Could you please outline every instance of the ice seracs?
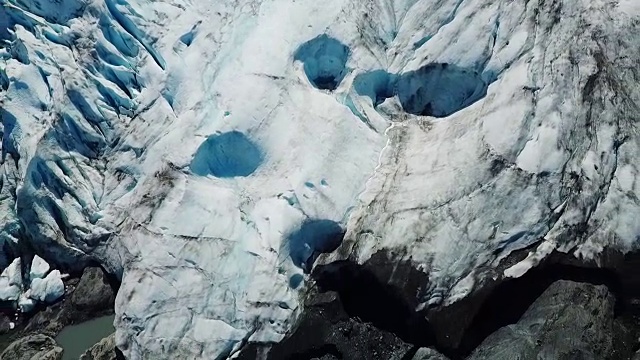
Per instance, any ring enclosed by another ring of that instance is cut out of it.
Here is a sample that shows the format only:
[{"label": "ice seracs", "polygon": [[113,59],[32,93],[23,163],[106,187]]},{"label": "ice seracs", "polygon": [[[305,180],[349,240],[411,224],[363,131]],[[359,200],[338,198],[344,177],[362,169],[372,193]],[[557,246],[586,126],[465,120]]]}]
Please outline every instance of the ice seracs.
[{"label": "ice seracs", "polygon": [[7,268],[5,268],[0,276],[0,300],[7,301],[14,301],[18,300],[22,292],[21,258],[15,258]]},{"label": "ice seracs", "polygon": [[15,258],[10,265],[5,269],[0,277],[0,300],[14,302],[16,308],[22,312],[27,313],[33,310],[38,302],[49,304],[53,303],[62,297],[65,291],[65,287],[60,270],[54,270],[49,272],[50,266],[46,261],[37,255],[35,255],[32,260],[27,284],[23,284],[22,267],[21,269],[22,258]]},{"label": "ice seracs", "polygon": [[29,274],[30,282],[37,278],[42,278],[49,272],[50,268],[49,264],[43,259],[37,255],[35,255],[32,261]]},{"label": "ice seracs", "polygon": [[51,303],[57,300],[64,295],[64,284],[62,280],[60,270],[53,270],[45,278],[36,278],[31,282],[29,292],[30,290],[29,297],[32,299],[47,303]]}]

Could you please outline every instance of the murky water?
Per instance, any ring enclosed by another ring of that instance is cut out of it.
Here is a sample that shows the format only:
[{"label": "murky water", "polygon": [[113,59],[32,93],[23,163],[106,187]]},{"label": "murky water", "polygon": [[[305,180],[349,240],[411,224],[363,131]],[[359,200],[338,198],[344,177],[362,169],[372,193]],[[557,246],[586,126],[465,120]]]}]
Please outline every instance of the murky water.
[{"label": "murky water", "polygon": [[102,317],[78,324],[65,327],[55,339],[58,344],[64,349],[62,360],[76,360],[88,349],[95,344],[115,331],[113,325],[114,315],[108,315]]}]

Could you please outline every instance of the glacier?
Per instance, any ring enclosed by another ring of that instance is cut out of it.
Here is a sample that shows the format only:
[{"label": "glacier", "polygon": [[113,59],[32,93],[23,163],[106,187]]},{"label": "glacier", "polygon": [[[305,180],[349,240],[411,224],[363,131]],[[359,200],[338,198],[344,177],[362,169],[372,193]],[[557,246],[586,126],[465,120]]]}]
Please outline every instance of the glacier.
[{"label": "glacier", "polygon": [[[390,262],[408,261],[428,277],[414,297],[422,310],[457,303],[490,279],[519,277],[555,252],[600,263],[607,249],[625,253],[639,249],[638,122],[640,91],[637,86],[640,7],[632,0],[517,1],[505,0],[272,0],[194,1],[184,0],[0,0],[0,115],[2,126],[0,269],[35,252],[58,274],[97,263],[121,280],[115,306],[116,345],[128,359],[179,357],[217,359],[235,357],[247,343],[279,342],[289,333],[304,310],[304,299],[313,268],[345,260],[362,265],[381,253],[391,254]],[[516,251],[527,251],[527,256],[503,268],[498,265]]]}]

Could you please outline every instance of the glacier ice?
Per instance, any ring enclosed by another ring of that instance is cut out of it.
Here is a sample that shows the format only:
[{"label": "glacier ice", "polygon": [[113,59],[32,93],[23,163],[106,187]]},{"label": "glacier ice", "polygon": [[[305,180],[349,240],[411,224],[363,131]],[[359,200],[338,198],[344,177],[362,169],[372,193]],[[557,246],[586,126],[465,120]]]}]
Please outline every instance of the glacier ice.
[{"label": "glacier ice", "polygon": [[0,300],[13,302],[18,309],[23,312],[29,312],[33,310],[36,305],[36,301],[48,303],[52,303],[56,301],[64,295],[65,289],[61,274],[59,270],[54,270],[49,272],[50,266],[45,260],[35,255],[32,260],[29,270],[28,277],[23,276],[23,272],[22,265],[23,259],[19,257],[13,260],[9,266],[4,270],[0,276]]},{"label": "glacier ice", "polygon": [[[65,0],[57,2],[1,0],[0,5],[0,90],[2,133],[2,161],[0,246],[17,253],[23,240],[54,268],[76,270],[96,261],[123,281],[116,300],[116,343],[129,359],[160,358],[169,351],[185,358],[226,358],[250,341],[280,341],[301,312],[300,293],[311,261],[320,253],[319,266],[346,259],[363,264],[377,252],[387,250],[425,270],[428,278],[419,299],[430,304],[453,302],[467,295],[508,253],[533,246],[532,254],[505,275],[517,276],[554,250],[592,259],[608,247],[624,251],[638,248],[638,138],[633,119],[640,94],[635,87],[638,8],[630,1],[573,1],[543,2],[460,0],[342,1],[225,1],[198,3],[181,0]],[[305,236],[305,229],[319,219],[330,236],[321,239]],[[35,287],[61,291],[55,269]],[[4,269],[14,258],[3,252],[0,263]],[[346,230],[342,244],[332,239]]]},{"label": "glacier ice", "polygon": [[0,275],[0,300],[5,301],[14,301],[19,299],[22,289],[21,262],[21,258],[17,258],[12,261],[10,265],[4,269]]},{"label": "glacier ice", "polygon": [[17,306],[18,310],[19,310],[23,313],[28,313],[32,311],[33,311],[37,304],[37,301],[30,296],[31,294],[29,290],[28,291],[20,295],[20,298],[18,299]]},{"label": "glacier ice", "polygon": [[307,271],[311,269],[315,258],[321,253],[329,253],[338,248],[344,235],[344,231],[340,225],[336,222],[328,220],[310,219],[304,221],[299,228],[288,235],[287,240],[291,259],[295,265]]},{"label": "glacier ice", "polygon": [[303,63],[305,73],[310,82],[318,89],[329,90],[335,90],[342,81],[347,72],[346,66],[349,55],[349,48],[339,41],[324,34],[304,43],[298,48],[294,54],[294,59]]},{"label": "glacier ice", "polygon": [[31,282],[29,292],[29,297],[35,300],[47,303],[52,303],[54,302],[64,295],[64,284],[59,270],[53,270],[45,278],[36,278]]},{"label": "glacier ice", "polygon": [[22,261],[20,258],[16,258],[3,270],[0,276],[3,280],[2,281],[9,285],[13,285],[22,286],[22,273],[21,271]]},{"label": "glacier ice", "polygon": [[232,131],[224,133],[212,135],[206,139],[196,152],[190,164],[190,168],[192,172],[198,175],[211,175],[224,178],[228,177],[247,176],[253,173],[259,166],[263,160],[261,149],[242,133],[238,131]]},{"label": "glacier ice", "polygon": [[29,273],[29,277],[30,281],[32,281],[37,278],[43,278],[49,272],[50,266],[46,261],[39,256],[35,255],[32,261]]},{"label": "glacier ice", "polygon": [[449,116],[471,105],[486,95],[489,79],[486,79],[476,71],[445,63],[432,63],[415,70],[399,74],[390,74],[382,70],[376,70],[359,74],[354,80],[354,88],[357,93],[369,97],[375,107],[387,99],[396,96],[403,110],[410,114],[440,118]]}]

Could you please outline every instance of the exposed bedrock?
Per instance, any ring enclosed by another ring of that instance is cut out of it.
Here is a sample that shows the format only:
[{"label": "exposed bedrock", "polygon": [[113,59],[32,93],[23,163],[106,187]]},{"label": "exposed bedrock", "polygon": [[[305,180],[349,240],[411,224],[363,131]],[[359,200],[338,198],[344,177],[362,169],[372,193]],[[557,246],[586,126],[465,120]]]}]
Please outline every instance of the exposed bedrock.
[{"label": "exposed bedrock", "polygon": [[115,344],[115,333],[103,339],[90,348],[83,354],[81,355],[80,360],[126,360],[122,354],[118,349]]},{"label": "exposed bedrock", "polygon": [[0,355],[0,360],[13,360],[17,359],[32,360],[58,360],[62,358],[63,349],[58,346],[53,338],[42,334],[33,334],[20,339],[9,345]]},{"label": "exposed bedrock", "polygon": [[[296,326],[284,341],[270,346],[250,344],[243,349],[241,358],[282,359],[367,359],[374,353],[401,359],[512,359],[515,355],[522,359],[619,359],[630,359],[638,344],[639,325],[636,316],[640,314],[638,282],[640,277],[632,270],[637,267],[640,256],[608,253],[602,267],[578,261],[556,252],[547,260],[520,278],[491,280],[462,300],[448,306],[440,306],[418,311],[417,295],[421,287],[428,283],[428,275],[414,268],[410,262],[399,262],[390,254],[379,252],[363,265],[342,261],[315,267],[311,276],[315,281],[305,292],[305,308]],[[516,261],[523,256],[523,252],[517,252],[503,263]]]}]

